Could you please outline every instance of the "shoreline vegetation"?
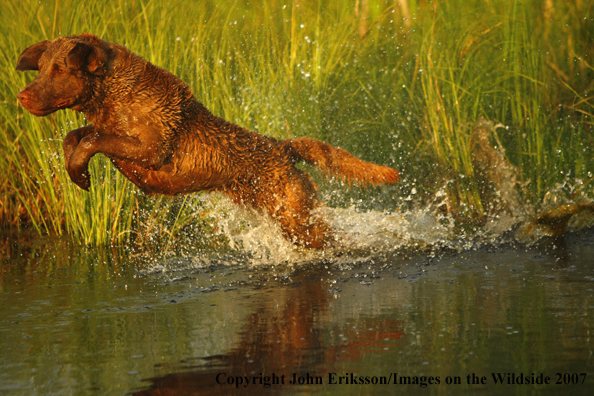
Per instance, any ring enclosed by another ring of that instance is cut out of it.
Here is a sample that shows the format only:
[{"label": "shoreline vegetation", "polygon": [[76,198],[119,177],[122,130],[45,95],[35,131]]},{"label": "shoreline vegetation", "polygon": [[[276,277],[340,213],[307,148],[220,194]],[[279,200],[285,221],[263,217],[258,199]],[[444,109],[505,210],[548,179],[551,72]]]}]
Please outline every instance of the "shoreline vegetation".
[{"label": "shoreline vegetation", "polygon": [[395,212],[430,203],[443,192],[438,210],[450,215],[460,227],[476,227],[503,213],[526,218],[561,204],[591,205],[594,195],[594,1],[528,0],[343,0],[330,2],[309,0],[205,1],[174,5],[158,0],[85,1],[61,0],[41,1],[25,0],[3,4],[0,20],[0,230],[15,230],[25,227],[42,234],[69,235],[79,243],[92,246],[130,244],[149,248],[156,245],[166,250],[180,242],[183,234],[201,235],[205,246],[225,244],[211,232],[216,226],[216,197],[207,200],[202,193],[173,198],[144,196],[100,154],[93,158],[90,167],[93,182],[88,193],[71,183],[63,165],[62,139],[69,131],[86,124],[82,116],[68,109],[39,119],[19,106],[15,96],[36,74],[15,72],[16,59],[25,48],[42,40],[88,32],[124,45],[150,62],[176,74],[213,113],[251,130],[278,138],[310,136],[344,148],[363,159],[398,169],[402,175],[401,184],[372,192],[379,197],[371,203],[366,192],[353,187],[344,193],[332,193],[339,187],[315,177],[329,206],[348,206],[362,200],[361,207]]}]

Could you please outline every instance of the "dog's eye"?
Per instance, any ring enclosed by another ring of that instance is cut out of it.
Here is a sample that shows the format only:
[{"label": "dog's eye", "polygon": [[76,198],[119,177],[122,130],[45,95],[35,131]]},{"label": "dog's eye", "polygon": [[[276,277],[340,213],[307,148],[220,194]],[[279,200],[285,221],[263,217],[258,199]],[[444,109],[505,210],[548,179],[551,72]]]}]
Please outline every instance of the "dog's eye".
[{"label": "dog's eye", "polygon": [[54,65],[53,69],[56,74],[62,74],[66,73],[66,69],[61,67],[57,65]]}]

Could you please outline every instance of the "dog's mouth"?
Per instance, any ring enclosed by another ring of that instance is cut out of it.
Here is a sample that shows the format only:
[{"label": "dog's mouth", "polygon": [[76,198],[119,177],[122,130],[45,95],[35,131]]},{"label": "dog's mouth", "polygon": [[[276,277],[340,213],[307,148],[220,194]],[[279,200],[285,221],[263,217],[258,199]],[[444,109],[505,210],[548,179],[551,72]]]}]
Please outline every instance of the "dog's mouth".
[{"label": "dog's mouth", "polygon": [[26,109],[32,114],[36,116],[41,117],[48,115],[56,111],[61,109],[70,107],[73,103],[73,100],[66,100],[56,103],[55,105],[48,109],[36,109],[28,107],[25,104],[21,103],[25,109]]},{"label": "dog's mouth", "polygon": [[59,109],[43,110],[27,109],[30,113],[36,116],[40,117],[45,116],[54,112]]},{"label": "dog's mouth", "polygon": [[57,103],[55,107],[58,109],[61,109],[69,106],[72,105],[73,101],[74,100],[70,99],[68,100],[62,101],[58,103]]}]

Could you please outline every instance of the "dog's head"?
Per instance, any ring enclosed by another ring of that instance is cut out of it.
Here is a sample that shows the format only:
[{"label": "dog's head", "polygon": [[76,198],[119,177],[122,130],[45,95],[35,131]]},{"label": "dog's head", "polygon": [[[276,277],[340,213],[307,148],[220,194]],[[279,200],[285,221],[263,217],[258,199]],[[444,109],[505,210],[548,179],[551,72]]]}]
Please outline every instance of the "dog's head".
[{"label": "dog's head", "polygon": [[18,59],[16,70],[20,71],[39,70],[39,75],[17,95],[21,104],[35,116],[44,116],[63,108],[76,108],[88,100],[90,79],[103,75],[106,71],[107,54],[101,40],[90,34],[83,35],[40,42],[25,49]]}]

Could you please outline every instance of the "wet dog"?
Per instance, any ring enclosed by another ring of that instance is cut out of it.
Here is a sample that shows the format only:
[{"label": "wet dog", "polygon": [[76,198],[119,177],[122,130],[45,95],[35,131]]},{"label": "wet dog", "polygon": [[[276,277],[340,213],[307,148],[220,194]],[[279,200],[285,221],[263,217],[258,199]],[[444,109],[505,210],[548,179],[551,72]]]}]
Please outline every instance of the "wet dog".
[{"label": "wet dog", "polygon": [[124,175],[146,193],[173,195],[207,190],[224,192],[236,202],[265,211],[280,224],[284,236],[298,246],[321,249],[331,241],[332,231],[322,219],[312,215],[312,211],[318,203],[315,186],[306,173],[294,167],[300,160],[317,166],[326,173],[334,174],[359,184],[390,184],[399,180],[399,173],[394,169],[365,162],[340,149],[311,138],[279,140],[252,132],[216,116],[195,99],[189,87],[170,72],[153,65],[120,45],[104,41],[93,35],[85,34],[40,42],[25,49],[18,59],[17,71],[39,70],[38,76],[17,95],[23,107],[36,116],[45,116],[60,109],[69,108],[83,113],[92,124],[72,131],[64,139],[63,146],[67,171],[72,181],[85,190],[91,186],[87,163],[97,153],[105,154]]}]

